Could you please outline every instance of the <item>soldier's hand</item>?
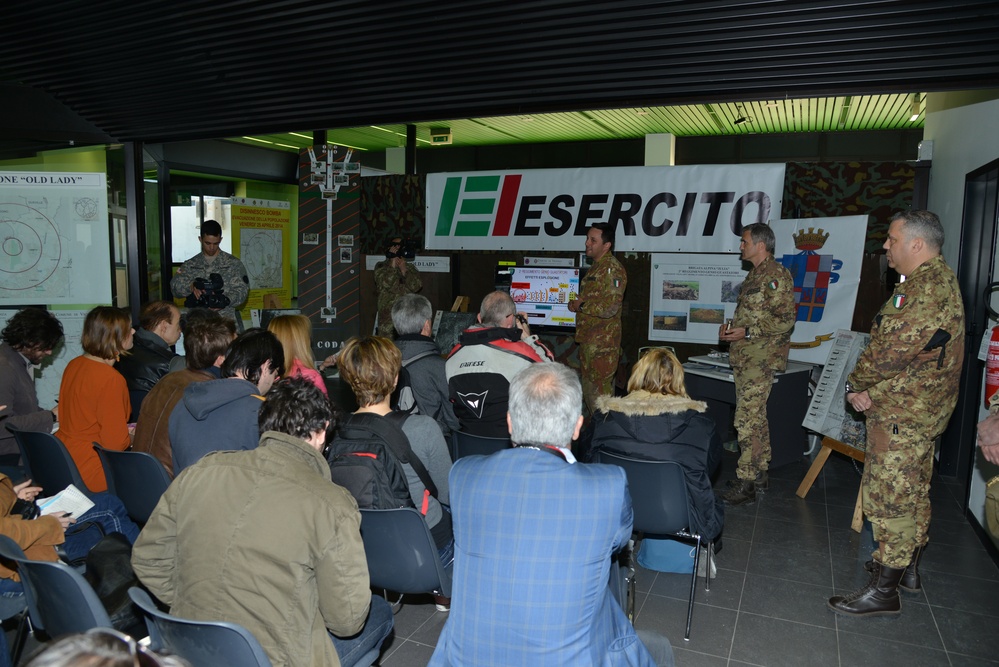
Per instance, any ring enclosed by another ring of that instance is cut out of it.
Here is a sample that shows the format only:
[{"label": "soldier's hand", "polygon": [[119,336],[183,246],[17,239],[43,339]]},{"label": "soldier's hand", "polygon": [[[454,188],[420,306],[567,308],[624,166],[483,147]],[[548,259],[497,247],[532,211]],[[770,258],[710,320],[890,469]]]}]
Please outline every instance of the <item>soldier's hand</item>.
[{"label": "soldier's hand", "polygon": [[573,299],[568,302],[568,309],[572,312],[578,312],[580,301],[579,299]]},{"label": "soldier's hand", "polygon": [[726,342],[731,342],[745,338],[746,330],[744,327],[733,327],[727,330],[726,331],[724,323],[719,330],[719,340]]},{"label": "soldier's hand", "polygon": [[846,394],[846,399],[856,412],[863,412],[870,408],[873,404],[868,392],[866,391]]},{"label": "soldier's hand", "polygon": [[191,287],[192,293],[195,297],[196,299],[200,299],[204,293],[203,291],[198,289],[193,282],[192,284],[191,282]]},{"label": "soldier's hand", "polygon": [[977,437],[978,443],[985,457],[989,462],[999,465],[999,414],[992,414],[977,424]]}]

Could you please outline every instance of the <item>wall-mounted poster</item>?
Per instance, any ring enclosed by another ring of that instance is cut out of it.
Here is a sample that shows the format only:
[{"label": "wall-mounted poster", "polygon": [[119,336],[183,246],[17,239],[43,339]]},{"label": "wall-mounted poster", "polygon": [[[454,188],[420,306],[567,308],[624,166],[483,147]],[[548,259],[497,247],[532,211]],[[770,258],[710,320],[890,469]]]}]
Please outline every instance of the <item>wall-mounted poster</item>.
[{"label": "wall-mounted poster", "polygon": [[233,230],[233,246],[238,249],[238,255],[246,268],[250,284],[250,290],[245,309],[263,308],[265,295],[275,295],[283,305],[291,305],[291,286],[290,263],[287,257],[290,247],[290,204],[286,202],[244,198],[236,198],[232,200],[231,215]]},{"label": "wall-mounted poster", "polygon": [[651,271],[649,340],[690,342],[695,343],[718,343],[718,326],[734,313],[736,299],[746,272],[736,255],[673,253],[651,255]]}]

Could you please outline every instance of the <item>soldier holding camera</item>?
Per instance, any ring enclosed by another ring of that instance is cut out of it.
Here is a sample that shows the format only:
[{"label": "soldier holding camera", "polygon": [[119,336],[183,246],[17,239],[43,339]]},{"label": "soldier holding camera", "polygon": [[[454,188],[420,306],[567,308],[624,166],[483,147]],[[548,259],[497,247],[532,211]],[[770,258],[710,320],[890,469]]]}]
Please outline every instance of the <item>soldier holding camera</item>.
[{"label": "soldier holding camera", "polygon": [[394,329],[391,316],[392,307],[397,298],[406,294],[419,292],[422,288],[422,282],[418,269],[408,260],[415,259],[415,248],[408,240],[404,245],[403,238],[396,236],[390,241],[386,251],[386,260],[377,264],[374,273],[377,296],[378,320],[377,335],[393,339]]},{"label": "soldier holding camera", "polygon": [[249,290],[249,281],[245,267],[239,259],[221,250],[222,228],[216,220],[207,220],[202,223],[200,237],[202,252],[184,262],[171,281],[170,287],[174,297],[187,297],[185,307],[204,307],[217,311],[220,315],[241,324],[241,318],[237,318],[235,310],[245,304]]}]

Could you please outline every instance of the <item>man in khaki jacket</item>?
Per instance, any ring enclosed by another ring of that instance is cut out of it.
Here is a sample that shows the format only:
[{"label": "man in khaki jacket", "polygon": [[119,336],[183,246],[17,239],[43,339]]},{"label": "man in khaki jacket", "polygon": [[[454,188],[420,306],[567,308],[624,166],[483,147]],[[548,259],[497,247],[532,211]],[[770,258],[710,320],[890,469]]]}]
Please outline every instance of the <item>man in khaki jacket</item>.
[{"label": "man in khaki jacket", "polygon": [[233,622],[244,626],[257,638],[275,667],[352,665],[361,655],[380,645],[393,628],[392,613],[385,600],[370,593],[365,554],[359,531],[360,516],[351,494],[331,482],[329,466],[321,454],[332,417],[329,404],[318,388],[303,379],[287,379],[273,386],[259,412],[260,443],[253,451],[213,452],[183,471],[164,494],[134,546],[132,563],[138,577],[177,617]]}]

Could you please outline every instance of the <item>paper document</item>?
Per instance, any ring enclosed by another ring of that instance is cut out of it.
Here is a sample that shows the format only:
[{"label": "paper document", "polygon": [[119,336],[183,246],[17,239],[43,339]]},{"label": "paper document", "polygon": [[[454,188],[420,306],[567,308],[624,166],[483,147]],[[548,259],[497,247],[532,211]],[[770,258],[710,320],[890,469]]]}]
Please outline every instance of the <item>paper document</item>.
[{"label": "paper document", "polygon": [[79,517],[94,507],[94,503],[71,483],[66,489],[51,497],[37,500],[41,515],[69,512],[74,517]]}]

